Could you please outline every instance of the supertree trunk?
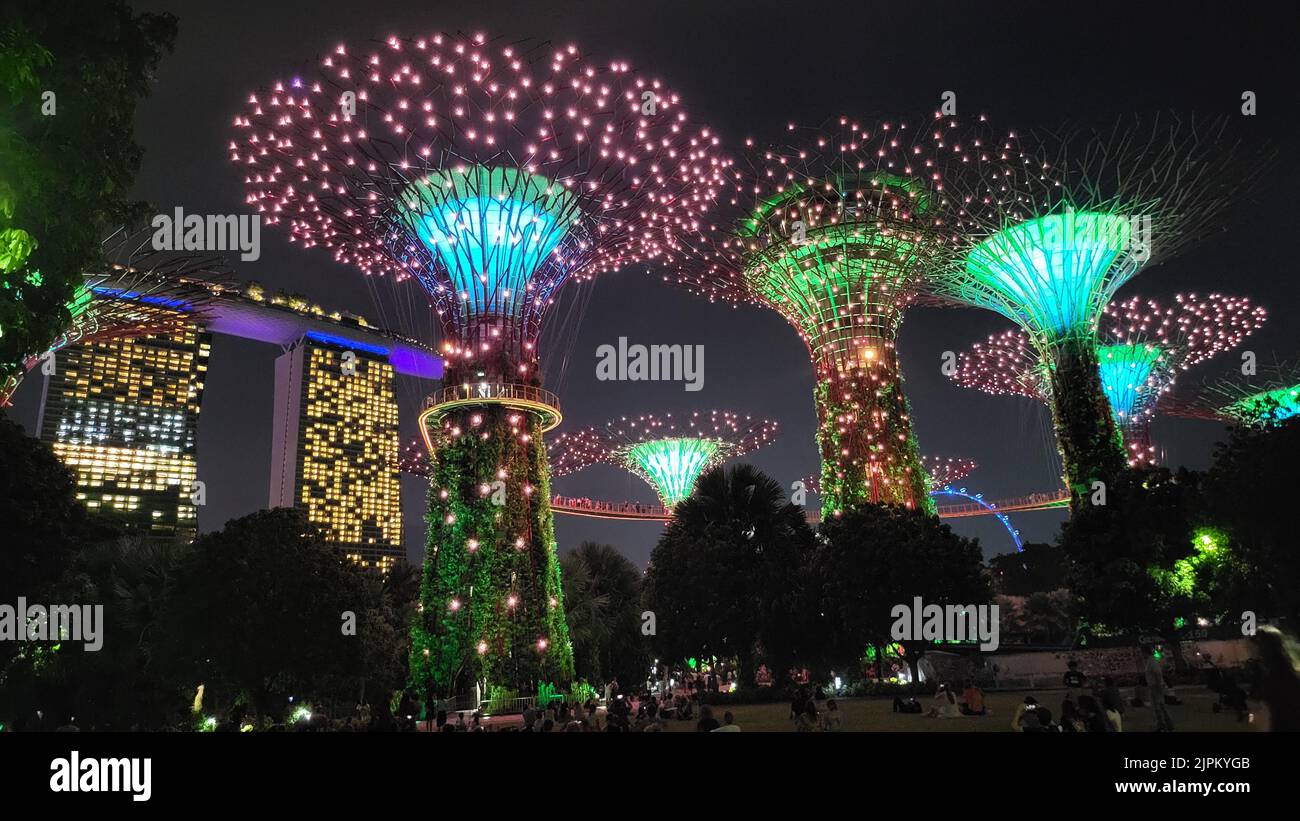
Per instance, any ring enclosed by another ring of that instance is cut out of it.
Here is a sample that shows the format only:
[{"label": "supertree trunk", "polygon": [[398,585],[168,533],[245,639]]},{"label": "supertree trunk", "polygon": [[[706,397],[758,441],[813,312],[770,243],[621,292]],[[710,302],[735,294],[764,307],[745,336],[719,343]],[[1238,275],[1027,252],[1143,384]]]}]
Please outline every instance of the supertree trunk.
[{"label": "supertree trunk", "polygon": [[1070,489],[1072,512],[1089,503],[1094,483],[1100,481],[1109,484],[1126,465],[1125,449],[1102,385],[1095,339],[1079,336],[1055,341],[1049,345],[1046,358],[1050,365],[1050,404],[1067,485]]},{"label": "supertree trunk", "polygon": [[573,661],[566,623],[550,500],[549,469],[539,420],[531,414],[495,403],[458,409],[441,418],[443,435],[431,460],[427,550],[421,594],[421,612],[413,631],[411,670],[412,683],[422,691],[443,695],[466,693],[478,682],[527,694],[543,682],[567,682],[573,677]]},{"label": "supertree trunk", "polygon": [[818,415],[818,440],[822,461],[820,482],[823,519],[865,503],[897,504],[932,513],[934,509],[911,424],[909,406],[903,393],[897,360],[890,348],[883,359],[868,365],[835,369],[823,368],[814,391]]}]

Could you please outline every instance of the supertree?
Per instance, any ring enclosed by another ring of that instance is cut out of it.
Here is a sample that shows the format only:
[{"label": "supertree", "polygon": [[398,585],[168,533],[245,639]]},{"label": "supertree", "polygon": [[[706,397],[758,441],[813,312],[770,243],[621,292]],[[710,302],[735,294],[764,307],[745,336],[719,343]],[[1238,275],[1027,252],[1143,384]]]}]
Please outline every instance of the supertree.
[{"label": "supertree", "polygon": [[419,422],[431,455],[427,547],[420,622],[412,628],[411,682],[431,694],[465,693],[484,686],[517,690],[572,676],[572,657],[564,615],[543,434],[562,419],[557,397],[542,388],[536,345],[543,318],[561,285],[630,263],[672,257],[679,232],[690,230],[713,196],[723,162],[715,154],[716,137],[689,119],[676,93],[621,61],[594,61],[570,46],[489,41],[483,35],[437,34],[413,39],[392,38],[356,50],[340,44],[310,75],[291,78],[253,94],[235,124],[239,136],[230,145],[230,158],[246,173],[247,203],[306,247],[322,245],[363,273],[419,282],[440,322],[446,370],[443,389],[428,399]]},{"label": "supertree", "polygon": [[0,407],[8,406],[22,379],[46,357],[69,345],[174,333],[194,322],[202,322],[205,310],[231,282],[223,262],[214,256],[153,250],[149,243],[153,233],[152,229],[142,232],[118,231],[103,242],[103,255],[108,264],[100,271],[86,273],[72,300],[65,305],[71,318],[46,351],[32,353],[0,383]]},{"label": "supertree", "polygon": [[1166,411],[1175,416],[1223,421],[1232,424],[1254,427],[1271,427],[1300,414],[1300,363],[1279,361],[1259,368],[1258,372],[1248,377],[1239,372],[1206,381],[1190,390],[1175,396]]},{"label": "supertree", "polygon": [[1231,160],[1238,146],[1228,135],[1226,119],[1203,127],[1193,121],[1159,118],[1118,123],[1111,131],[1039,135],[1029,139],[1020,166],[946,163],[940,171],[944,193],[937,209],[954,232],[954,257],[934,276],[934,293],[958,303],[990,309],[1010,318],[1025,332],[1040,361],[1046,364],[1045,378],[1066,480],[1076,508],[1093,482],[1106,479],[1125,467],[1125,451],[1102,384],[1097,333],[1103,310],[1117,290],[1149,265],[1159,263],[1220,228],[1225,205],[1257,180],[1265,163],[1242,167]]},{"label": "supertree", "polygon": [[[967,476],[979,466],[975,460],[965,458],[922,455],[921,462],[931,489],[944,487]],[[801,481],[807,491],[820,495],[821,491],[819,476],[815,474],[803,478]]]},{"label": "supertree", "polygon": [[566,475],[597,463],[608,464],[623,468],[640,477],[655,490],[665,508],[670,510],[679,502],[690,495],[699,476],[719,464],[762,447],[775,437],[778,425],[774,422],[717,410],[705,413],[693,412],[689,416],[675,417],[671,413],[658,417],[649,415],[613,420],[602,426],[585,428],[559,435],[550,446],[554,476]]},{"label": "supertree", "polygon": [[[762,148],[747,140],[746,162],[734,166],[731,190],[691,255],[667,279],[709,298],[767,306],[789,321],[807,345],[814,364],[823,515],[831,516],[860,503],[891,503],[933,511],[904,393],[896,346],[897,333],[905,312],[920,294],[936,248],[947,243],[947,227],[933,219],[933,201],[927,185],[935,161],[923,132],[900,123],[862,124],[844,117],[821,129],[801,130],[790,125],[791,143]],[[962,157],[971,153],[960,145],[935,149]]]},{"label": "supertree", "polygon": [[[1171,306],[1136,296],[1106,305],[1096,339],[1099,376],[1114,422],[1123,437],[1129,466],[1155,463],[1156,459],[1149,433],[1150,421],[1168,399],[1180,373],[1234,347],[1264,323],[1267,311],[1245,298],[1213,294],[1202,297],[1194,294],[1177,294]],[[1051,386],[1050,373],[1024,332],[1012,329],[995,335],[957,355],[956,370],[949,376],[959,384],[993,394],[1020,395],[1049,403]]]}]

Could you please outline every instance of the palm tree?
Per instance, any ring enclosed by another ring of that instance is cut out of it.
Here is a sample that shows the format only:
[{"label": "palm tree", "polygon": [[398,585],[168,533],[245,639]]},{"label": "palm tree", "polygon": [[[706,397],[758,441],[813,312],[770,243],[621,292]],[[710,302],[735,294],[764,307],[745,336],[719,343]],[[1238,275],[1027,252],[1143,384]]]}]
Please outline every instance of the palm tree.
[{"label": "palm tree", "polygon": [[612,630],[608,618],[610,595],[596,584],[596,576],[593,570],[592,553],[602,548],[614,550],[608,546],[585,542],[578,549],[564,555],[560,558],[566,616],[577,669],[580,676],[592,681],[601,681],[603,648],[608,642]]},{"label": "palm tree", "polygon": [[785,671],[799,643],[797,619],[802,609],[796,602],[813,538],[801,508],[789,503],[780,484],[751,465],[741,464],[729,469],[719,466],[701,476],[692,495],[675,506],[672,520],[653,553],[646,580],[648,606],[655,611],[661,629],[659,646],[666,657],[678,660],[694,655],[736,657],[745,680],[751,679],[761,650],[775,671]]}]

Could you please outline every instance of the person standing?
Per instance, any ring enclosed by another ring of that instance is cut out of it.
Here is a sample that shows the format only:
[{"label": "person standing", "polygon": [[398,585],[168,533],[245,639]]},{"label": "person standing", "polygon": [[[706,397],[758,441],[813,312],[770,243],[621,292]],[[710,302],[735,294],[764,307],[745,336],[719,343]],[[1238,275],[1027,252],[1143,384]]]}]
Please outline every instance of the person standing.
[{"label": "person standing", "polygon": [[1158,732],[1172,732],[1174,728],[1172,720],[1168,712],[1165,698],[1166,690],[1161,662],[1158,647],[1148,647],[1144,670],[1146,680]]}]

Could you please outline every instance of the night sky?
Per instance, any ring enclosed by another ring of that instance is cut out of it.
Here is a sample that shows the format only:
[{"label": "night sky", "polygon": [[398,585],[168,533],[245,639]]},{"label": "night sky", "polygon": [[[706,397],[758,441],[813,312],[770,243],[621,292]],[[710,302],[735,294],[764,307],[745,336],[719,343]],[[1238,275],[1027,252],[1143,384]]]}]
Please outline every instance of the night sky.
[{"label": "night sky", "polygon": [[[1168,298],[1180,290],[1248,295],[1270,309],[1270,323],[1243,345],[1264,360],[1300,353],[1294,321],[1300,301],[1296,280],[1293,141],[1300,107],[1294,67],[1297,27],[1282,11],[1247,17],[1242,4],[1100,4],[867,2],[546,2],[216,2],[136,3],[139,10],[170,11],[181,19],[176,53],[163,61],[154,93],[137,111],[137,138],[147,151],[135,194],[163,212],[243,213],[241,177],[226,159],[232,118],[248,92],[310,66],[337,43],[456,30],[578,44],[586,53],[625,59],[682,93],[689,111],[737,147],[745,137],[779,138],[789,121],[811,126],[839,115],[917,120],[935,109],[944,90],[956,91],[959,116],[983,111],[1007,129],[1099,124],[1124,113],[1169,109],[1208,115],[1239,114],[1243,89],[1258,93],[1259,115],[1243,124],[1245,133],[1274,142],[1283,154],[1268,186],[1240,208],[1224,237],[1144,273],[1119,293]],[[546,385],[562,398],[566,430],[623,415],[719,408],[779,421],[779,439],[748,459],[786,485],[817,470],[811,363],[794,330],[770,310],[710,305],[638,268],[563,289],[542,336]],[[1060,480],[1046,407],[1025,399],[994,397],[956,387],[940,373],[941,352],[962,349],[1011,323],[989,311],[914,309],[904,324],[899,348],[922,453],[975,458],[981,467],[961,484],[990,498],[1054,489]],[[206,531],[267,505],[275,347],[219,336],[214,342],[199,439],[199,476],[208,486],[199,526]],[[293,247],[282,230],[263,230],[261,260],[231,263],[237,275],[431,339],[435,332],[417,286],[376,282],[333,262],[328,250]],[[594,351],[621,336],[634,343],[704,345],[704,390],[687,393],[681,383],[597,382]],[[588,539],[611,543],[643,566],[662,526],[556,516],[561,551]],[[1205,468],[1222,427],[1212,423],[1158,418],[1152,433],[1168,464]],[[563,494],[653,502],[652,490],[630,474],[599,465],[553,484]],[[423,482],[407,478],[403,497],[408,550],[417,561],[423,547]],[[986,518],[950,520],[956,531],[979,538],[987,555],[1006,552],[1013,546],[997,521]],[[1051,541],[1063,514],[1041,511],[1012,516],[1026,541]],[[42,381],[36,374],[19,389],[13,416],[33,431]],[[415,410],[428,385],[400,382],[404,441],[416,435]],[[1182,376],[1183,384],[1226,370],[1239,360],[1232,352]]]}]

